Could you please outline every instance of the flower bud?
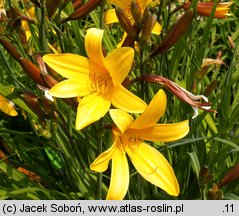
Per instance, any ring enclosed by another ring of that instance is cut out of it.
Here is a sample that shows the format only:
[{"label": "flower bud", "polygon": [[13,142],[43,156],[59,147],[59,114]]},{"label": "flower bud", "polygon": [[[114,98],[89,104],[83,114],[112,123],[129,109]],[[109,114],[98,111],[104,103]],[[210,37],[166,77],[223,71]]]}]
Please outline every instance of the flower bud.
[{"label": "flower bud", "polygon": [[118,7],[116,7],[115,11],[120,24],[128,35],[133,38],[136,37],[136,32],[133,26],[128,18],[129,17],[125,14],[124,10]]},{"label": "flower bud", "polygon": [[149,38],[151,34],[151,32],[155,25],[157,20],[157,16],[156,15],[151,13],[148,9],[146,9],[143,16],[143,23],[142,36],[141,38],[143,42],[147,42],[147,41]]},{"label": "flower bud", "polygon": [[228,41],[232,49],[236,49],[234,48],[236,47],[234,42],[231,36],[228,36]]},{"label": "flower bud", "polygon": [[204,185],[212,181],[213,177],[213,176],[210,172],[207,166],[205,166],[201,168],[199,174],[199,181],[201,185]]},{"label": "flower bud", "polygon": [[21,57],[18,62],[19,62],[22,67],[29,77],[38,84],[42,86],[47,87],[47,86],[43,79],[42,78],[40,71],[32,62],[25,58],[23,58]]},{"label": "flower bud", "polygon": [[134,19],[137,24],[141,24],[142,22],[142,14],[141,9],[136,0],[133,0],[131,3],[130,7],[131,11],[131,13]]},{"label": "flower bud", "polygon": [[29,176],[29,178],[33,181],[37,182],[41,182],[41,177],[34,173],[22,167],[18,167],[17,170],[23,173],[28,176]]},{"label": "flower bud", "polygon": [[204,91],[203,95],[204,94],[206,96],[210,95],[211,93],[215,88],[219,82],[218,80],[212,80],[212,82],[208,85]]},{"label": "flower bud", "polygon": [[68,17],[64,19],[62,19],[62,22],[66,22],[70,20],[75,20],[80,18],[88,14],[92,11],[99,5],[102,3],[102,0],[89,0],[89,1],[77,9]]},{"label": "flower bud", "polygon": [[22,97],[24,101],[31,110],[36,113],[39,119],[43,120],[44,118],[44,114],[39,105],[37,96],[31,92],[30,92],[26,90],[25,89],[21,95],[21,97]]},{"label": "flower bud", "polygon": [[239,164],[237,164],[231,168],[223,178],[218,185],[219,188],[229,184],[233,182],[234,181],[239,178]]},{"label": "flower bud", "polygon": [[178,21],[173,27],[171,31],[167,34],[165,38],[159,46],[151,53],[151,58],[159,53],[162,53],[166,51],[174,45],[182,36],[188,29],[190,26],[193,20],[194,12],[191,10],[189,10],[185,12],[185,13]]},{"label": "flower bud", "polygon": [[11,27],[16,28],[17,28],[21,25],[21,21],[18,19],[17,18],[21,16],[21,14],[18,9],[17,9],[14,7],[10,7],[10,8],[6,10],[7,17],[11,19],[12,20],[11,25]]},{"label": "flower bud", "polygon": [[18,34],[19,36],[19,38],[23,47],[23,48],[27,48],[27,44],[28,46],[27,41],[26,32],[24,28],[21,27],[19,30]]},{"label": "flower bud", "polygon": [[42,74],[42,77],[44,81],[48,87],[49,88],[51,88],[59,82],[50,75],[48,74]]},{"label": "flower bud", "polygon": [[64,0],[46,0],[46,3],[45,4],[48,15],[49,18],[53,16],[59,6],[61,6],[64,2]]},{"label": "flower bud", "polygon": [[76,0],[73,4],[73,6],[74,10],[75,10],[81,6],[83,2],[81,1],[83,0]]},{"label": "flower bud", "polygon": [[4,39],[1,37],[0,38],[0,42],[2,45],[13,58],[18,61],[21,57],[20,53],[19,53],[15,47],[8,41]]}]

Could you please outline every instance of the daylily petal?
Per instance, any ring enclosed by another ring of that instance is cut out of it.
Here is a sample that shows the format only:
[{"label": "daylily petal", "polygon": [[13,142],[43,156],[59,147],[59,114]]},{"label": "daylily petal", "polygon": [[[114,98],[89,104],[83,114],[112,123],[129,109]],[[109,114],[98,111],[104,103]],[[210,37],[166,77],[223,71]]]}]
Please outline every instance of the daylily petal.
[{"label": "daylily petal", "polygon": [[43,55],[43,59],[47,64],[49,66],[58,73],[64,77],[77,81],[77,80],[86,79],[89,77],[89,62],[87,58],[79,55],[66,53],[67,54],[48,54],[44,56]]},{"label": "daylily petal", "polygon": [[133,49],[129,47],[120,47],[122,48],[117,48],[112,51],[104,60],[105,66],[107,69],[112,79],[114,85],[117,86],[121,84],[128,74],[132,66],[132,65],[134,58],[134,49]]},{"label": "daylily petal", "polygon": [[109,149],[98,156],[90,166],[90,169],[97,172],[103,172],[107,170],[110,159],[111,160],[114,153],[116,149],[115,147],[116,147],[114,143]]},{"label": "daylily petal", "polygon": [[130,2],[132,1],[126,0],[108,0],[109,3],[121,8],[122,9],[124,9],[130,6]]},{"label": "daylily petal", "polygon": [[112,119],[121,132],[123,134],[131,125],[133,121],[133,117],[126,112],[122,110],[114,109],[110,109],[109,112]]},{"label": "daylily petal", "polygon": [[18,114],[14,107],[13,103],[4,97],[0,95],[0,110],[4,112],[6,114],[12,116],[17,116]]},{"label": "daylily petal", "polygon": [[127,133],[129,133],[134,137],[138,137],[144,140],[152,141],[165,142],[169,142],[174,141],[180,139],[184,137],[188,134],[189,130],[189,127],[188,120],[183,121],[178,123],[166,124],[158,124],[152,127],[145,128],[141,129],[129,129],[128,128]]},{"label": "daylily petal", "polygon": [[167,99],[165,92],[161,89],[155,94],[155,95],[146,109],[135,121],[132,125],[131,128],[140,129],[152,126],[154,126],[158,121],[164,114],[166,109]]},{"label": "daylily petal", "polygon": [[157,35],[159,35],[160,34],[162,30],[162,26],[157,22],[156,23],[153,29],[152,28],[152,33],[153,33]]},{"label": "daylily petal", "polygon": [[141,8],[142,12],[143,13],[148,5],[153,1],[151,0],[140,0],[138,1]]},{"label": "daylily petal", "polygon": [[104,116],[107,112],[108,111],[111,104],[110,101],[105,98],[102,94],[94,93],[90,95],[83,98],[80,102],[78,106],[77,112],[76,123],[76,129],[79,130],[98,120]]},{"label": "daylily petal", "polygon": [[109,188],[106,199],[109,200],[122,200],[125,196],[127,192],[129,184],[129,169],[127,160],[125,152],[118,149],[116,149],[113,155],[112,160],[112,164],[111,179]]},{"label": "daylily petal", "polygon": [[97,64],[103,67],[104,67],[103,61],[104,57],[102,51],[102,43],[103,33],[104,31],[99,29],[93,28],[91,28],[87,30],[87,33],[85,39],[85,47],[88,57]]},{"label": "daylily petal", "polygon": [[78,82],[71,80],[67,79],[69,80],[65,80],[57,84],[49,90],[49,94],[55,97],[65,98],[76,97],[81,97],[87,95],[91,93],[89,83],[84,80],[79,80]]},{"label": "daylily petal", "polygon": [[115,107],[123,110],[130,113],[139,113],[143,112],[146,108],[147,106],[145,102],[138,97],[133,94],[126,89],[122,86],[119,86],[114,92],[112,95],[112,103]]},{"label": "daylily petal", "polygon": [[128,33],[124,32],[122,37],[120,41],[117,45],[118,48],[122,46],[127,36],[127,34]]},{"label": "daylily petal", "polygon": [[118,19],[116,14],[115,9],[111,9],[107,11],[104,13],[104,20],[106,25],[107,25],[118,22]]},{"label": "daylily petal", "polygon": [[129,146],[126,150],[133,164],[136,169],[146,180],[155,185],[159,187],[165,191],[169,194],[174,196],[178,196],[179,192],[179,187],[178,182],[174,173],[173,169],[163,155],[154,148],[144,143],[140,143],[137,147],[129,145]]}]

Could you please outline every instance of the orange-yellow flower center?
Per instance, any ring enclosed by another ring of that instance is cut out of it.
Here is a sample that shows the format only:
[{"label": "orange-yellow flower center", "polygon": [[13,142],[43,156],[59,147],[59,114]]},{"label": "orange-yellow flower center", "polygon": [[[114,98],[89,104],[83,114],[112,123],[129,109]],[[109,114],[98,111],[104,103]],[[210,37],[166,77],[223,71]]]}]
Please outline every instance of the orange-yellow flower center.
[{"label": "orange-yellow flower center", "polygon": [[91,84],[91,88],[96,91],[105,95],[105,94],[109,93],[111,88],[113,85],[112,79],[109,74],[105,75],[104,73],[104,75],[95,73],[96,72],[91,72],[93,73],[90,73]]},{"label": "orange-yellow flower center", "polygon": [[123,151],[127,148],[129,148],[133,151],[136,151],[138,146],[142,141],[140,138],[134,137],[130,137],[125,134],[122,135],[113,137],[116,139],[117,139],[117,144],[118,150],[119,148],[122,152]]}]

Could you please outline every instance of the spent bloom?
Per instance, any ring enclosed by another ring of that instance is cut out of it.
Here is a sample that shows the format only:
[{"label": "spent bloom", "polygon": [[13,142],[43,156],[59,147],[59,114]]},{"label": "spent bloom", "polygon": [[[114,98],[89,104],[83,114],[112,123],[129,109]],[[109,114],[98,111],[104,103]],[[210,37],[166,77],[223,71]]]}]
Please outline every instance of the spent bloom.
[{"label": "spent bloom", "polygon": [[0,95],[0,110],[6,114],[12,116],[17,116],[18,114],[13,103],[4,97],[5,96]]},{"label": "spent bloom", "polygon": [[135,120],[134,120],[132,116],[121,110],[115,109],[111,109],[109,113],[115,124],[113,128],[113,145],[106,151],[101,154],[90,166],[91,170],[98,172],[104,172],[108,167],[109,161],[112,160],[111,177],[110,185],[106,199],[123,199],[127,192],[129,184],[129,168],[126,156],[127,153],[132,163],[141,176],[151,183],[161,188],[171,195],[176,196],[179,194],[179,185],[173,170],[168,162],[161,153],[154,148],[144,142],[143,140],[163,142],[168,142],[177,140],[186,136],[189,130],[188,120],[177,123],[167,124],[157,124],[158,120],[163,116],[166,109],[167,98],[165,93],[163,90],[159,90],[143,113]]},{"label": "spent bloom", "polygon": [[103,30],[92,28],[87,31],[85,39],[85,47],[88,58],[80,55],[72,54],[48,54],[43,57],[43,60],[55,71],[67,79],[55,85],[49,92],[52,96],[61,98],[82,97],[79,101],[76,119],[76,129],[80,130],[81,129],[98,120],[106,114],[112,104],[114,106],[127,112],[136,113],[143,112],[147,106],[145,102],[124,88],[121,84],[128,74],[131,68],[134,57],[134,50],[128,47],[116,48],[105,57],[103,56],[102,49],[102,44]]}]

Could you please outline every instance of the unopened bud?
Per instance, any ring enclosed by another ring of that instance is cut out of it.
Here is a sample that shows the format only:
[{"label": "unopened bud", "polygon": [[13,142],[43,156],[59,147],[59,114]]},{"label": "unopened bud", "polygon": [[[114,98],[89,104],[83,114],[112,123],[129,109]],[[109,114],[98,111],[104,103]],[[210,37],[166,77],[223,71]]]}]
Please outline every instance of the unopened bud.
[{"label": "unopened bud", "polygon": [[130,9],[131,7],[131,12],[132,16],[137,24],[141,24],[142,22],[142,14],[141,9],[136,0],[134,0],[131,2]]},{"label": "unopened bud", "polygon": [[89,0],[89,1],[80,7],[76,10],[68,17],[62,20],[62,22],[66,22],[70,20],[76,20],[88,14],[92,11],[98,6],[102,3],[103,0]]},{"label": "unopened bud", "polygon": [[194,12],[191,10],[189,10],[185,12],[185,13],[178,21],[173,27],[171,31],[167,34],[165,38],[162,42],[151,54],[152,57],[158,54],[158,53],[162,53],[166,51],[174,45],[182,36],[188,29],[190,26],[193,20]]},{"label": "unopened bud", "polygon": [[218,185],[219,188],[229,184],[239,178],[239,164],[236,164],[236,165],[232,167],[229,171],[223,178]]},{"label": "unopened bud", "polygon": [[64,0],[46,0],[46,3],[45,4],[48,15],[48,17],[52,17],[56,11],[58,7],[64,3]]},{"label": "unopened bud", "polygon": [[36,82],[36,83],[45,87],[47,87],[46,83],[44,81],[41,76],[40,70],[30,61],[27,59],[22,57],[15,47],[12,45],[6,40],[0,37],[0,42],[8,52],[14,59],[18,61],[23,69],[32,80]]},{"label": "unopened bud", "polygon": [[82,5],[83,1],[81,0],[77,0],[73,3],[73,7],[75,10]]},{"label": "unopened bud", "polygon": [[143,42],[146,42],[148,40],[155,25],[157,20],[157,16],[156,15],[151,13],[148,9],[146,9],[143,16],[143,25],[142,34],[142,38],[141,38]]},{"label": "unopened bud", "polygon": [[21,97],[22,97],[24,101],[31,110],[36,113],[39,118],[40,119],[42,120],[44,116],[44,114],[42,110],[40,108],[38,103],[38,99],[36,95],[31,92],[24,90],[22,94],[21,93]]},{"label": "unopened bud", "polygon": [[51,88],[59,82],[50,75],[48,74],[42,74],[42,77],[45,83],[47,84],[48,88]]},{"label": "unopened bud", "polygon": [[208,64],[207,66],[202,67],[200,70],[195,73],[194,77],[199,80],[203,79],[205,75],[206,75],[209,68]]},{"label": "unopened bud", "polygon": [[19,62],[22,67],[29,77],[38,84],[42,86],[47,87],[47,86],[43,79],[42,78],[40,71],[32,62],[25,58],[20,58],[18,62]]},{"label": "unopened bud", "polygon": [[199,181],[201,185],[204,185],[212,181],[213,177],[213,176],[210,172],[207,166],[205,166],[201,168],[199,174]]},{"label": "unopened bud", "polygon": [[203,94],[203,95],[208,96],[211,94],[211,93],[215,88],[219,82],[218,80],[213,80],[206,88]]},{"label": "unopened bud", "polygon": [[134,37],[136,36],[136,32],[133,26],[128,18],[128,17],[124,11],[124,10],[118,7],[116,7],[115,11],[120,24],[121,24],[121,25],[125,31],[130,37]]},{"label": "unopened bud", "polygon": [[29,176],[30,179],[37,182],[41,182],[41,177],[34,173],[22,167],[18,167],[17,170],[23,173],[28,176]]},{"label": "unopened bud", "polygon": [[21,57],[20,53],[19,53],[15,47],[8,41],[0,37],[0,42],[2,45],[13,58],[18,61]]},{"label": "unopened bud", "polygon": [[19,30],[18,34],[22,45],[24,47],[22,48],[27,48],[27,44],[28,46],[27,41],[26,32],[24,28],[21,27]]},{"label": "unopened bud", "polygon": [[232,49],[236,49],[234,48],[236,47],[234,42],[231,36],[228,36],[228,41]]}]

